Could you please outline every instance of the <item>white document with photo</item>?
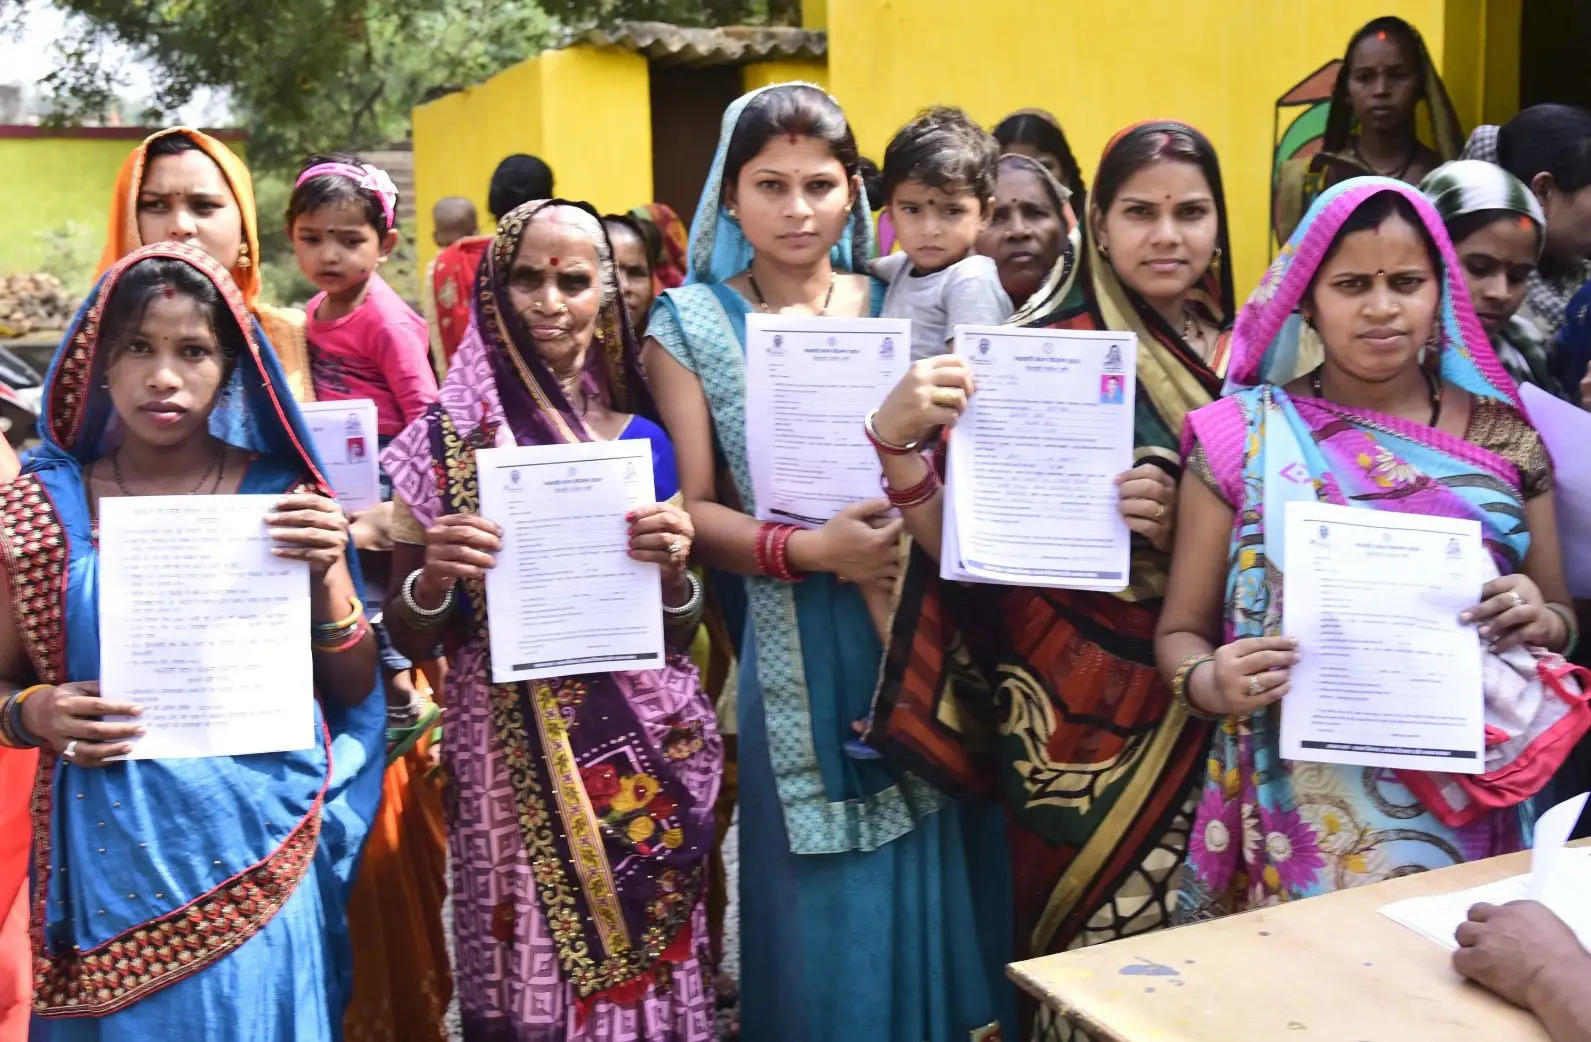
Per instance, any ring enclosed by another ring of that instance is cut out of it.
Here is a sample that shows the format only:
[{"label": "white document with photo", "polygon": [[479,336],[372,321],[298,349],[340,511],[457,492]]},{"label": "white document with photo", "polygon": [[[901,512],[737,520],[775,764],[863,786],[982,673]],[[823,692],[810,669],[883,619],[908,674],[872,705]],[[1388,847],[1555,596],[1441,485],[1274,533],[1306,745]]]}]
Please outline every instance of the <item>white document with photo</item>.
[{"label": "white document with photo", "polygon": [[630,558],[626,513],[655,501],[650,440],[625,440],[484,449],[477,452],[481,515],[501,526],[503,547],[485,581],[494,684],[559,676],[658,668],[664,660],[660,566]]},{"label": "white document with photo", "polygon": [[100,502],[99,620],[101,697],[141,706],[147,734],[136,740],[130,759],[230,756],[301,750],[319,742],[315,721],[308,563],[274,557],[265,519],[280,497],[268,495],[108,497]]},{"label": "white document with photo", "polygon": [[306,422],[318,456],[326,470],[326,476],[346,512],[353,514],[381,504],[379,473],[377,413],[375,403],[369,399],[346,400],[300,403],[299,408]]},{"label": "white document with photo", "polygon": [[1132,467],[1137,337],[1132,333],[956,326],[955,349],[972,370],[976,390],[950,438],[940,575],[951,580],[1110,591],[1123,590],[1130,582],[1130,532],[1121,514],[1115,477]]},{"label": "white document with photo", "polygon": [[1494,574],[1476,521],[1294,501],[1286,504],[1283,633],[1298,640],[1300,660],[1291,670],[1291,690],[1281,701],[1281,751],[1285,759],[1464,774],[1484,773],[1485,727],[1481,645],[1476,627],[1459,621],[1459,614],[1479,601],[1482,587]]},{"label": "white document with photo", "polygon": [[853,502],[882,497],[881,467],[861,425],[866,414],[879,406],[910,366],[910,322],[906,320],[749,314],[747,321],[745,413],[748,465],[759,519],[817,528]]}]

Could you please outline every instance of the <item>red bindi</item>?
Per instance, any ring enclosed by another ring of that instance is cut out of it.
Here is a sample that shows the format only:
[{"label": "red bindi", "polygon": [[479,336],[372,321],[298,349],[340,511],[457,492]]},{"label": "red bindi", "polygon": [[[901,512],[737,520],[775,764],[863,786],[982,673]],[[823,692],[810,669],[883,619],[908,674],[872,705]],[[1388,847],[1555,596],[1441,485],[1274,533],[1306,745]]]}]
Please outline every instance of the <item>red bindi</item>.
[{"label": "red bindi", "polygon": [[796,145],[799,140],[799,135],[791,132],[788,136],[789,143],[792,145]]},{"label": "red bindi", "polygon": [[1384,42],[1387,40],[1387,33],[1384,31],[1378,31],[1377,36],[1377,40]]},{"label": "red bindi", "polygon": [[550,262],[551,266],[556,267],[559,265],[559,258],[555,256],[550,258]]},{"label": "red bindi", "polygon": [[1535,223],[1533,219],[1527,216],[1520,216],[1518,219],[1519,226],[1523,229],[1531,229],[1535,227]]},{"label": "red bindi", "polygon": [[166,300],[174,299],[175,295],[174,287],[169,284],[161,284],[161,293]]}]

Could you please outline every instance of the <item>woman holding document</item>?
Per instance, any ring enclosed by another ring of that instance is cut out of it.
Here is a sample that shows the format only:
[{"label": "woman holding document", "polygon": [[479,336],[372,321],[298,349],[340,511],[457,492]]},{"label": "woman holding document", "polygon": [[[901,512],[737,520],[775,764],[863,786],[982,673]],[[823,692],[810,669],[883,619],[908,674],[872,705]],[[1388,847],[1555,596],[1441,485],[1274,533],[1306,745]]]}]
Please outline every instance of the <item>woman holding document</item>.
[{"label": "woman holding document", "polygon": [[[723,756],[712,709],[686,653],[701,614],[702,588],[687,569],[693,534],[690,518],[678,506],[673,447],[657,422],[618,281],[611,247],[596,212],[585,204],[554,200],[528,202],[503,217],[477,277],[472,323],[440,390],[440,400],[395,439],[382,456],[395,488],[394,584],[386,615],[399,649],[428,647],[441,636],[451,662],[444,755],[457,808],[450,830],[458,988],[465,1034],[470,1037],[598,1039],[608,1042],[708,1042],[716,1036],[704,885]],[[629,556],[661,566],[666,663],[652,669],[494,684],[489,634],[484,576],[504,549],[500,528],[480,516],[479,448],[632,440],[648,443],[658,501],[629,515]]]},{"label": "woman holding document", "polygon": [[[1156,644],[1162,669],[1188,713],[1219,721],[1196,819],[1180,914],[1188,918],[1213,916],[1520,849],[1528,791],[1477,799],[1463,818],[1432,798],[1430,782],[1458,776],[1282,758],[1279,705],[1300,652],[1298,642],[1282,636],[1281,509],[1289,500],[1475,521],[1496,574],[1457,621],[1477,626],[1485,649],[1485,699],[1490,706],[1510,673],[1499,654],[1518,645],[1567,652],[1577,640],[1554,521],[1551,465],[1470,305],[1461,267],[1438,214],[1416,189],[1389,178],[1356,178],[1329,189],[1317,199],[1242,312],[1234,329],[1230,381],[1236,393],[1189,416],[1174,567]],[[1299,363],[1297,344],[1307,327],[1324,343],[1324,362],[1313,369]],[[1545,783],[1563,749],[1542,753],[1528,775]],[[1402,719],[1380,731],[1390,743],[1410,726]],[[1308,540],[1331,538],[1324,524]]]},{"label": "woman holding document", "polygon": [[[878,314],[884,286],[862,274],[873,242],[853,135],[838,105],[817,87],[786,83],[746,95],[726,110],[719,146],[691,231],[689,283],[660,297],[649,325],[648,369],[679,452],[682,488],[698,534],[698,554],[707,564],[744,576],[750,608],[739,671],[741,815],[742,1036],[762,1042],[959,1042],[993,1027],[1010,992],[1002,977],[1009,894],[1000,818],[986,809],[949,804],[919,779],[844,753],[853,720],[865,715],[882,653],[876,631],[857,585],[890,579],[896,570],[899,523],[885,520],[885,499],[858,501],[815,530],[760,522],[745,509],[753,503],[746,439],[746,323],[754,312],[853,318]],[[859,1000],[881,967],[891,967],[889,987]]]},{"label": "woman holding document", "polygon": [[[385,712],[369,695],[375,683],[375,649],[347,560],[348,523],[331,496],[280,368],[223,265],[193,246],[162,242],[139,249],[112,265],[85,302],[54,361],[45,388],[40,446],[21,475],[0,489],[0,534],[10,612],[0,622],[1,740],[41,748],[32,800],[31,903],[34,1039],[69,1040],[329,1038],[338,1035],[350,977],[343,894],[378,797]],[[278,558],[307,561],[315,695],[313,744],[301,751],[120,761],[144,736],[139,707],[100,693],[101,631],[96,597],[108,563],[99,555],[100,518],[119,497],[258,494],[280,497],[264,522]]]},{"label": "woman holding document", "polygon": [[[1151,641],[1165,579],[1174,524],[1175,439],[1185,413],[1215,397],[1220,379],[1205,360],[1231,307],[1221,183],[1215,152],[1200,133],[1180,123],[1156,123],[1128,129],[1107,148],[1089,200],[1085,231],[1076,232],[1041,291],[1014,318],[1016,324],[1062,328],[1132,330],[1138,337],[1135,467],[1117,477],[1122,514],[1135,534],[1129,588],[1121,594],[942,582],[938,566],[944,498],[928,455],[915,451],[940,425],[952,426],[975,391],[966,361],[949,355],[917,363],[868,422],[890,486],[917,494],[892,493],[917,544],[902,591],[871,741],[953,791],[999,789],[1012,809],[1011,846],[1016,882],[1016,958],[1029,957],[1154,929],[1168,921],[1208,731],[1173,702],[1155,667]],[[1001,164],[1028,163],[1035,174],[1049,175],[1030,160],[1008,155]]]}]

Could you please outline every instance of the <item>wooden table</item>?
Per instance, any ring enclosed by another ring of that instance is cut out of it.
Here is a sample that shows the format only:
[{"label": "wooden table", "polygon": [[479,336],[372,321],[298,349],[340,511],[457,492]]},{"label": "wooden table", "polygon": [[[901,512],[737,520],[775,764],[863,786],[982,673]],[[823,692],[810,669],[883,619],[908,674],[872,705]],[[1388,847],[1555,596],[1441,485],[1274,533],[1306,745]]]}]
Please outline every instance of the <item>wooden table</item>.
[{"label": "wooden table", "polygon": [[1548,1042],[1535,1018],[1458,976],[1450,967],[1451,952],[1379,914],[1379,907],[1406,898],[1460,890],[1530,871],[1528,851],[1467,864],[1015,964],[1007,971],[1020,987],[1107,1042]]}]

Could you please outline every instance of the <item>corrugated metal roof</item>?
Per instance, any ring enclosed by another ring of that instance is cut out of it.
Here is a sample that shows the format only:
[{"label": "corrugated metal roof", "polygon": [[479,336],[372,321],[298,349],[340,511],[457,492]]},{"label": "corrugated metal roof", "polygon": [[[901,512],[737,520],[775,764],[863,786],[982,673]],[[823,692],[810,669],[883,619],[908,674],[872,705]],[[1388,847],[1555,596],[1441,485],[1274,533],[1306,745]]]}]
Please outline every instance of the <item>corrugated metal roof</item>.
[{"label": "corrugated metal roof", "polygon": [[743,64],[768,60],[822,58],[826,55],[826,32],[785,27],[758,27],[684,28],[664,22],[619,22],[608,28],[592,29],[577,37],[578,41],[593,45],[616,47],[642,54],[657,64],[696,67]]}]

